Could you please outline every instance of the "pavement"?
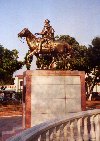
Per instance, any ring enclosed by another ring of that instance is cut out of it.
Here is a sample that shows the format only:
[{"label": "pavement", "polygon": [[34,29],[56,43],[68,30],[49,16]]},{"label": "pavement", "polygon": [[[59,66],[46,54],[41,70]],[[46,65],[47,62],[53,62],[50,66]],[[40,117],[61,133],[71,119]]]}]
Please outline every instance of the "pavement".
[{"label": "pavement", "polygon": [[20,115],[16,115],[18,116],[6,116],[0,117],[0,141],[2,141],[2,132],[5,131],[12,131],[14,127],[15,128],[18,127],[22,127],[22,116]]}]

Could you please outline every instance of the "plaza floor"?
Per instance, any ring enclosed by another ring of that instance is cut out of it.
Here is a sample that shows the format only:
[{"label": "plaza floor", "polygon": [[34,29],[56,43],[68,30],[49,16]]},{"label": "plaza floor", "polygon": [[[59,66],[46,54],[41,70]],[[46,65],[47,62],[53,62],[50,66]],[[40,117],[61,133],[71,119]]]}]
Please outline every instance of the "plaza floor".
[{"label": "plaza floor", "polygon": [[13,129],[14,128],[19,127],[17,128],[22,127],[22,116],[21,115],[17,116],[19,115],[15,116],[10,116],[6,117],[8,116],[4,117],[0,117],[0,141],[2,141],[2,133],[5,131],[12,131]]},{"label": "plaza floor", "polygon": [[22,128],[22,106],[20,105],[21,106],[17,105],[19,106],[12,105],[4,106],[0,105],[0,141],[4,141],[6,140],[1,137],[3,137],[3,133],[5,138],[7,132],[9,134],[13,133],[13,130]]}]

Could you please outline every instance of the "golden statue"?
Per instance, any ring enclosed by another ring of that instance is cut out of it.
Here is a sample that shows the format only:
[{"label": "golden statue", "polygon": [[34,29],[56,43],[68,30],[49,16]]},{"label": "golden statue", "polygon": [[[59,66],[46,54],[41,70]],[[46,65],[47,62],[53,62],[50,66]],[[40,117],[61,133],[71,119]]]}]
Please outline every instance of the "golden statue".
[{"label": "golden statue", "polygon": [[[32,34],[28,29],[29,28],[24,28],[18,35],[18,37],[23,38],[21,37],[25,37],[29,48],[29,53],[27,57],[27,59],[32,56],[38,54],[63,54],[67,53],[67,54],[71,51],[71,47],[67,42],[63,41],[56,41],[54,37],[54,32],[55,32],[51,25],[50,26],[50,22],[47,18],[44,23],[44,27],[42,31],[39,33],[35,33],[35,35]],[[42,37],[38,37],[38,39],[36,35],[42,35]]]}]

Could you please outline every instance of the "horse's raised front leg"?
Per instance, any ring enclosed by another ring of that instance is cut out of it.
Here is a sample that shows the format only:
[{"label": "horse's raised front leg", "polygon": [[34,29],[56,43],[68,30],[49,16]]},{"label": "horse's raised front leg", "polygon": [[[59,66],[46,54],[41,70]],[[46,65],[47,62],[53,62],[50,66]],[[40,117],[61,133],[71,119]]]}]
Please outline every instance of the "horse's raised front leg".
[{"label": "horse's raised front leg", "polygon": [[34,51],[30,52],[27,56],[27,59],[34,54]]},{"label": "horse's raised front leg", "polygon": [[27,55],[27,59],[31,56],[35,54],[36,52],[36,48],[35,50],[31,52]]}]

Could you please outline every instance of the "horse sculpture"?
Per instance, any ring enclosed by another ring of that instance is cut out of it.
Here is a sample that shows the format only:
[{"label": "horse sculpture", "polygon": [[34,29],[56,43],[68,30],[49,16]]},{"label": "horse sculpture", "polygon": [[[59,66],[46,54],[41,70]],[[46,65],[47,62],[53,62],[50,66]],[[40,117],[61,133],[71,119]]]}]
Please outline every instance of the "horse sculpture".
[{"label": "horse sculpture", "polygon": [[36,54],[36,53],[39,54],[44,54],[44,53],[48,54],[53,52],[54,53],[61,53],[59,54],[63,53],[70,52],[71,48],[71,46],[67,43],[63,41],[50,41],[43,43],[42,48],[42,50],[40,50],[39,46],[41,39],[42,38],[38,38],[29,31],[28,28],[24,28],[18,35],[18,37],[26,37],[26,40],[29,47],[30,52],[27,57],[29,57]]}]

